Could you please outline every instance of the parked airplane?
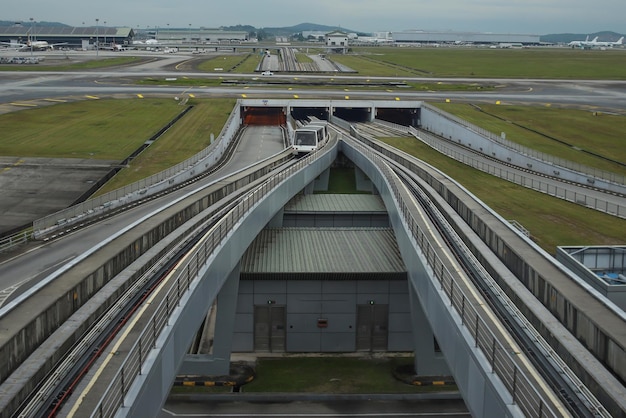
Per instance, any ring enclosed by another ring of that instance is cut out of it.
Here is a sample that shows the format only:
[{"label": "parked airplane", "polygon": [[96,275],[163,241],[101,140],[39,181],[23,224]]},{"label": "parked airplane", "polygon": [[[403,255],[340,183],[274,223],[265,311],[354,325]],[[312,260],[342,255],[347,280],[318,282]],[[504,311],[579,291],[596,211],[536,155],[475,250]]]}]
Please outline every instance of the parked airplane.
[{"label": "parked airplane", "polygon": [[60,43],[50,44],[46,41],[34,41],[28,40],[26,44],[20,43],[2,43],[11,47],[17,48],[18,51],[38,51],[53,50],[57,46],[63,45],[67,45],[67,43]]},{"label": "parked airplane", "polygon": [[591,46],[594,47],[609,47],[618,46],[623,44],[624,37],[622,36],[619,40],[615,42],[605,41],[598,41],[595,39],[591,42]]},{"label": "parked airplane", "polygon": [[144,45],[151,46],[160,45],[159,41],[156,39],[148,39],[144,41],[133,41],[132,44],[135,45]]},{"label": "parked airplane", "polygon": [[588,35],[584,41],[578,40],[571,41],[568,45],[573,48],[577,47],[582,48],[591,48],[592,44],[597,41],[598,37],[596,36],[593,40],[589,41],[589,37]]}]

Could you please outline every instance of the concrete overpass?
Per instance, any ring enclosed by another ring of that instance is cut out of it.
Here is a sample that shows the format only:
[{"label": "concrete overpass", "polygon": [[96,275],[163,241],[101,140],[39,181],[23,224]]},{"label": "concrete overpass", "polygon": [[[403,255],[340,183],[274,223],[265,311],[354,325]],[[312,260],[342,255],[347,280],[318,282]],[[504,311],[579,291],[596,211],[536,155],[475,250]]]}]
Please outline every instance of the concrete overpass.
[{"label": "concrete overpass", "polygon": [[[454,293],[452,281],[446,282],[449,287],[442,291],[436,271],[428,261],[430,256],[415,241],[414,233],[406,219],[402,201],[392,190],[378,168],[372,166],[361,151],[350,150],[341,145],[341,150],[371,178],[383,197],[404,255],[414,260],[418,265],[407,266],[411,277],[413,306],[421,306],[434,317],[441,318],[442,334],[437,336],[445,355],[458,359],[459,363],[451,366],[460,385],[467,393],[471,409],[480,415],[492,412],[496,415],[513,416],[520,413],[513,396],[502,384],[501,377],[491,375],[489,360],[477,346],[472,349],[471,336],[462,332],[452,331],[453,336],[445,333],[449,330],[463,330],[464,313],[460,315],[446,305],[446,292]],[[245,217],[230,220],[230,226],[223,237],[228,239],[220,243],[197,276],[199,281],[193,286],[201,291],[184,295],[185,303],[175,309],[173,321],[157,343],[160,348],[159,353],[152,353],[143,359],[153,362],[150,371],[144,370],[138,380],[144,380],[122,390],[133,405],[126,412],[138,410],[140,405],[154,407],[154,397],[162,396],[169,385],[164,384],[168,376],[177,373],[176,361],[186,348],[183,342],[187,336],[184,327],[175,327],[178,323],[185,324],[185,315],[190,315],[189,304],[198,303],[201,309],[207,308],[208,299],[214,299],[221,291],[223,284],[227,288],[237,274],[236,267],[238,260],[252,238],[248,237],[249,231],[257,231],[270,221],[291,196],[313,182],[334,160],[337,147],[318,160],[313,161],[300,171],[295,172],[284,182],[277,183],[272,191],[254,200],[254,212],[246,213]],[[364,102],[358,112],[363,115],[377,113],[374,103]],[[335,107],[332,102],[325,102],[321,107],[318,102],[309,105],[332,112]],[[246,105],[271,107],[274,103],[261,101]],[[471,377],[482,383],[479,388],[471,384]],[[354,112],[354,102],[352,108],[345,111]],[[453,323],[460,326],[456,328],[450,327]],[[123,377],[120,385],[125,386]],[[516,389],[513,383],[513,394]]]}]

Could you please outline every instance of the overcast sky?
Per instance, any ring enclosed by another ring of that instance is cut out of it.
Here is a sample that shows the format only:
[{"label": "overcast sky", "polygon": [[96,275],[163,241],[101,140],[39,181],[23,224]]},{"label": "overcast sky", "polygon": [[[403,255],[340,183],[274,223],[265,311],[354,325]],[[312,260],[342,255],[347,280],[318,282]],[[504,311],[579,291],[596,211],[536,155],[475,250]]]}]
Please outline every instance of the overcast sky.
[{"label": "overcast sky", "polygon": [[407,30],[411,29],[490,32],[523,34],[586,33],[608,30],[626,34],[626,0],[364,0],[225,0],[106,0],[102,1],[68,0],[45,1],[41,0],[4,0],[0,20],[29,21],[30,17],[37,21],[59,22],[74,26],[93,25],[98,17],[100,24],[137,28],[156,27],[199,27],[214,28],[239,24],[254,26],[258,28],[291,26],[306,22],[334,26],[356,31],[369,32]]}]

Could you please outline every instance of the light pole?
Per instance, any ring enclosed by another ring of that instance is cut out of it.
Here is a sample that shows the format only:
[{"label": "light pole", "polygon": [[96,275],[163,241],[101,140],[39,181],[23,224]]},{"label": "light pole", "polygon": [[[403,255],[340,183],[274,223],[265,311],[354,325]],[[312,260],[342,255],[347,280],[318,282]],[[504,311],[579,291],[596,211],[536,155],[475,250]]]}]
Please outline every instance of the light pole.
[{"label": "light pole", "polygon": [[99,45],[98,32],[99,28],[98,25],[99,19],[97,18],[95,19],[96,23],[96,55],[98,58],[99,50]]},{"label": "light pole", "polygon": [[26,42],[30,43],[30,47],[31,57],[33,56],[33,46],[34,28],[34,18],[31,17],[30,19],[31,23],[31,33],[29,38]]},{"label": "light pole", "polygon": [[106,25],[106,21],[103,21],[104,25],[104,43],[106,47],[106,30],[107,32]]}]

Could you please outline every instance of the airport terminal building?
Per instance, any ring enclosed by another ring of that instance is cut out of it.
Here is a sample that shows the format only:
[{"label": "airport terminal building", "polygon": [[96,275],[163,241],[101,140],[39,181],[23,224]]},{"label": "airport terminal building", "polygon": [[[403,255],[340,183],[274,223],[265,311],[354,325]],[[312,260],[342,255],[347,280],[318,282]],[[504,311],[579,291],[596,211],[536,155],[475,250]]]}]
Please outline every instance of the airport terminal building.
[{"label": "airport terminal building", "polygon": [[475,32],[429,31],[413,30],[415,31],[408,31],[392,32],[392,39],[395,44],[436,44],[440,43],[457,44],[504,44],[502,43],[529,45],[536,45],[540,44],[540,35],[524,34],[508,34]]},{"label": "airport terminal building", "polygon": [[114,44],[125,46],[131,46],[135,40],[156,39],[162,43],[184,44],[235,43],[249,41],[248,32],[242,31],[226,31],[218,29],[195,28],[183,29],[156,28],[147,30],[135,30],[129,27],[95,26],[74,27],[64,26],[39,26],[35,23],[25,22],[7,26],[0,26],[0,41],[6,47],[25,45],[29,40],[46,41],[51,45],[58,45],[54,48],[83,49],[92,49],[97,43],[102,47]]}]

